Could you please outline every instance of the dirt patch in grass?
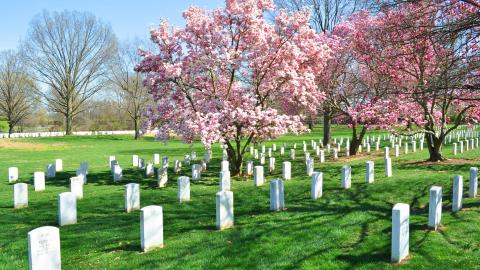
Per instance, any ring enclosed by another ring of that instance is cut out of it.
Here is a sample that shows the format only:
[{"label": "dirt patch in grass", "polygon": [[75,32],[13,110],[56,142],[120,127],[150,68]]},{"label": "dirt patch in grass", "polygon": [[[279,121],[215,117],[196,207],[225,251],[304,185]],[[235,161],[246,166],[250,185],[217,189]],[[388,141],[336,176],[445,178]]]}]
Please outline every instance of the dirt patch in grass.
[{"label": "dirt patch in grass", "polygon": [[400,162],[403,164],[424,166],[439,165],[459,164],[466,164],[474,162],[480,160],[478,159],[448,159],[446,160],[437,162],[427,161],[410,161]]},{"label": "dirt patch in grass", "polygon": [[[383,151],[377,151],[373,152],[373,151],[369,153],[365,152],[358,153],[354,156],[339,156],[339,159],[335,161],[339,162],[352,161],[360,160],[364,159],[368,157],[374,158],[383,157],[384,154]],[[329,160],[332,161],[334,160]]]},{"label": "dirt patch in grass", "polygon": [[25,142],[15,141],[6,139],[4,140],[0,140],[0,149],[19,150],[40,151],[58,149],[64,149],[67,147],[65,144],[59,143],[50,144],[40,143]]}]

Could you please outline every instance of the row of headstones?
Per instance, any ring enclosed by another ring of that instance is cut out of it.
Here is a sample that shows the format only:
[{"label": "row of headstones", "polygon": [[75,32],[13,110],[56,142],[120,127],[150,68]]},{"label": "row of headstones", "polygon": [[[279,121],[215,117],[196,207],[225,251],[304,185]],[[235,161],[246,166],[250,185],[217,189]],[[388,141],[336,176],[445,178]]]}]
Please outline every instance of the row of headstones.
[{"label": "row of headstones", "polygon": [[[152,205],[140,208],[140,188],[138,183],[125,184],[125,210],[129,212],[140,209],[140,230],[140,239],[142,251],[146,252],[156,248],[163,248],[163,210],[161,206]],[[60,237],[58,227],[45,226],[33,230],[28,233],[28,240],[30,269],[60,269],[61,265],[60,254]],[[391,261],[397,263],[404,259],[409,253],[409,224],[410,208],[408,204],[398,203],[392,208]],[[234,226],[233,192],[226,190],[216,193],[216,225],[219,230],[230,228]],[[442,188],[434,185],[430,190],[428,226],[435,230],[439,227],[442,213]],[[59,194],[59,216],[67,215],[69,219],[67,224],[59,220],[60,226],[76,223],[76,196],[71,192]],[[284,180],[277,179],[270,182],[270,210],[279,212],[285,208],[284,195]],[[461,210],[463,197],[463,177],[458,175],[454,177],[453,190],[452,211],[457,212]],[[180,202],[190,201],[190,177],[183,176],[178,179],[178,197]],[[316,199],[322,197],[323,174],[319,172],[313,172],[312,177],[311,198]],[[470,168],[470,183],[469,196],[473,198],[477,195],[478,181],[478,168]],[[343,180],[352,170],[343,166],[342,171],[342,185],[346,187],[350,184]],[[367,182],[370,182],[368,171],[367,173]],[[373,182],[373,173],[371,179]]]},{"label": "row of headstones", "polygon": [[[351,187],[351,177],[352,171],[351,166],[347,165],[342,166],[341,178],[341,182],[342,188],[346,189]],[[254,166],[253,169],[253,177],[255,186],[261,186],[265,183],[264,170],[264,166]],[[367,183],[374,183],[374,161],[366,161],[366,170],[365,179]],[[282,165],[282,180],[290,180],[292,176],[291,175],[291,162],[285,160]],[[390,158],[386,158],[385,163],[384,172],[386,177],[392,177],[392,164]],[[315,173],[314,170],[313,161],[311,158],[307,164],[307,175],[312,177]],[[250,162],[247,167],[247,174],[251,175],[250,164]],[[222,173],[226,171],[222,163]]]},{"label": "row of headstones", "polygon": [[[63,161],[60,159],[56,159],[54,164],[48,164],[46,170],[46,176],[47,178],[51,178],[55,177],[56,173],[56,172],[60,172],[63,171]],[[16,182],[19,178],[19,171],[17,167],[11,167],[9,168],[8,169],[8,177],[9,183],[11,183]],[[38,179],[45,178],[45,172],[35,172],[34,175],[34,179]]]},{"label": "row of headstones", "polygon": [[[453,155],[457,155],[458,151],[458,149],[461,154],[462,152],[472,150],[479,147],[480,146],[480,142],[479,138],[472,138],[470,139],[469,139],[458,141],[458,144],[456,143],[453,143],[453,149],[452,147]],[[457,145],[459,146],[458,148]]]},{"label": "row of headstones", "polygon": [[[325,151],[330,154],[332,149],[330,145],[331,144],[327,144],[325,149],[323,149],[312,139],[312,147],[316,152],[316,154],[321,163],[325,162]],[[252,145],[250,148],[250,153],[254,159],[259,159],[261,165],[265,165],[266,150],[265,145],[262,145],[260,153],[258,149],[255,149]],[[395,150],[395,156],[398,157],[400,153],[400,148],[402,145],[402,140],[396,140],[392,135],[391,139],[392,146]],[[333,149],[333,159],[336,160],[338,159],[338,154],[341,150],[341,140]],[[268,148],[268,156],[270,159],[270,164],[272,161],[273,156],[272,152],[276,152],[276,144],[272,144],[272,148]],[[305,156],[305,160],[308,160],[310,157],[310,153],[308,152],[308,148],[304,140],[303,145],[303,151]],[[292,149],[290,149],[290,159],[295,159],[296,147],[296,143],[294,143]],[[409,153],[409,142],[403,142],[404,151],[405,155]],[[412,139],[411,143],[413,152],[417,152],[417,141]],[[370,153],[371,151],[370,143],[364,141],[367,153]],[[286,144],[284,144],[280,149],[280,156],[283,156],[285,154]],[[349,143],[347,139],[347,143],[345,149],[345,155],[349,157]],[[420,139],[420,150],[423,150],[424,146],[424,141]],[[376,143],[376,151],[380,150],[379,138]],[[362,152],[362,145],[359,145],[359,152]],[[224,160],[228,159],[227,158],[226,154],[224,149]]]},{"label": "row of headstones", "polygon": [[[54,178],[57,172],[63,172],[63,161],[60,159],[56,159],[55,164],[51,164],[47,165],[46,173],[42,171],[38,171],[34,172],[33,179],[34,191],[38,192],[45,190],[45,182],[46,178]],[[85,185],[87,182],[88,168],[88,164],[89,163],[85,162],[80,163],[80,168],[76,172],[76,177],[70,179],[80,179]],[[17,167],[11,167],[8,169],[9,179],[9,183],[17,182],[18,178],[18,173],[19,171]],[[14,185],[14,194],[15,192],[15,186],[17,186],[19,194],[26,190],[24,185],[28,184],[22,183],[17,184],[25,184],[20,186]],[[21,208],[23,203],[19,203],[19,207]]]},{"label": "row of headstones", "polygon": [[[399,263],[409,255],[409,227],[410,207],[408,204],[398,203],[392,208],[392,229],[391,252],[391,258],[392,262]],[[428,227],[434,230],[437,230],[441,223],[442,207],[442,187],[438,186],[432,186],[429,195],[429,206]],[[453,182],[452,207],[452,212],[457,212],[462,209],[463,193],[463,176],[459,175],[455,175]],[[477,195],[478,183],[478,168],[473,167],[470,168],[469,191],[469,197],[474,199]]]}]

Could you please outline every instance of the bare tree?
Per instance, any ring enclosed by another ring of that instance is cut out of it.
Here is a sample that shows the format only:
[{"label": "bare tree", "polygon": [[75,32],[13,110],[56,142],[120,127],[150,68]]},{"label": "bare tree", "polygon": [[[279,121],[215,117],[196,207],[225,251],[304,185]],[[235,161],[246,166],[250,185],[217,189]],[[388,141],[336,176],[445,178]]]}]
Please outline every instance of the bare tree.
[{"label": "bare tree", "polygon": [[0,54],[0,113],[5,115],[9,128],[9,137],[12,134],[14,127],[27,117],[30,112],[31,106],[34,99],[33,95],[36,86],[34,81],[23,62],[19,53],[12,51],[5,51]]},{"label": "bare tree", "polygon": [[110,60],[116,48],[116,39],[109,25],[104,23],[91,14],[87,13],[72,11],[55,12],[51,14],[45,11],[33,19],[26,39],[24,43],[25,55],[31,66],[36,72],[36,79],[44,85],[47,91],[38,91],[48,106],[55,112],[62,114],[65,118],[65,128],[66,134],[72,134],[72,121],[82,110],[82,104],[103,88],[106,81],[107,64]]},{"label": "bare tree", "polygon": [[139,39],[132,42],[124,42],[119,48],[116,56],[110,66],[109,78],[117,95],[119,103],[125,110],[128,114],[134,125],[135,133],[135,139],[139,139],[143,112],[149,102],[149,94],[147,88],[143,86],[143,76],[141,73],[134,71],[134,67],[142,60],[138,53],[138,48],[143,44]]},{"label": "bare tree", "polygon": [[[370,8],[372,7],[374,1],[368,0],[275,0],[277,7],[292,11],[297,11],[307,9],[311,11],[311,27],[317,31],[325,33],[332,30],[336,25],[357,11]],[[330,102],[325,102],[321,109],[321,113],[323,116],[323,143],[325,144],[329,143],[331,136],[331,120],[336,113],[333,107],[329,106]],[[309,116],[307,120],[309,125],[309,128],[312,129],[315,116]]]}]

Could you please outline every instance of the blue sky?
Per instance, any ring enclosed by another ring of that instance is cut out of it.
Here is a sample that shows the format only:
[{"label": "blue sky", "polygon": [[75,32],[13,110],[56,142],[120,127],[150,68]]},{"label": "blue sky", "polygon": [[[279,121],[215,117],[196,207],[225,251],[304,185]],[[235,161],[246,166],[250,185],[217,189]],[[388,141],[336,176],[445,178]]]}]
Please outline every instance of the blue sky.
[{"label": "blue sky", "polygon": [[212,9],[216,7],[224,6],[224,0],[74,0],[0,0],[0,50],[11,49],[16,49],[20,39],[25,36],[31,20],[36,14],[40,13],[44,10],[51,11],[73,10],[82,11],[87,11],[95,15],[111,25],[119,40],[132,39],[136,37],[144,38],[148,37],[150,26],[158,24],[160,18],[167,18],[169,22],[179,26],[183,25],[182,12],[189,6],[194,5],[205,8]]}]

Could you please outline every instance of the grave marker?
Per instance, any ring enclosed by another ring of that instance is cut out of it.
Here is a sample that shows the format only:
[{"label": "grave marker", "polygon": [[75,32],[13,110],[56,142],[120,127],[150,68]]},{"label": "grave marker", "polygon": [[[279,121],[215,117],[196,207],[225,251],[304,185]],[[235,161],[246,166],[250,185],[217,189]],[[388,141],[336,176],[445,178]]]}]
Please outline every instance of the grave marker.
[{"label": "grave marker", "polygon": [[180,202],[183,202],[190,201],[190,178],[186,176],[182,176],[178,178],[178,191],[177,195]]},{"label": "grave marker", "polygon": [[436,231],[441,221],[442,209],[442,188],[438,186],[432,186],[430,190],[429,207],[429,213],[428,226]]},{"label": "grave marker", "polygon": [[264,183],[264,170],[263,166],[255,166],[254,169],[254,185],[257,186],[262,186]]},{"label": "grave marker", "polygon": [[140,230],[141,248],[143,252],[147,252],[153,249],[163,247],[163,209],[161,206],[152,205],[144,207],[140,210]]},{"label": "grave marker", "polygon": [[74,193],[70,192],[63,192],[58,195],[58,214],[59,214],[58,218],[59,218],[58,222],[60,226],[63,226],[77,223],[77,215],[76,196]]},{"label": "grave marker", "polygon": [[222,230],[227,229],[233,227],[234,223],[234,217],[233,192],[229,191],[221,191],[216,194],[216,225],[217,229]]},{"label": "grave marker", "polygon": [[28,207],[28,185],[25,183],[18,183],[13,185],[13,196],[14,208],[16,209]]},{"label": "grave marker", "polygon": [[311,197],[314,201],[315,200],[319,198],[322,197],[323,187],[323,173],[319,172],[313,172],[312,177],[311,193]]},{"label": "grave marker", "polygon": [[271,181],[270,188],[270,209],[273,211],[280,211],[284,209],[284,184],[283,180],[278,179]]},{"label": "grave marker", "polygon": [[134,210],[139,210],[140,208],[140,185],[136,183],[130,183],[123,186],[125,187],[124,194],[124,200],[125,200],[124,204],[124,208],[126,211],[128,213]]},{"label": "grave marker", "polygon": [[37,191],[41,191],[45,190],[45,173],[43,172],[34,172],[34,190]]},{"label": "grave marker", "polygon": [[408,256],[409,252],[409,223],[410,209],[408,204],[400,203],[396,203],[392,210],[392,229],[391,252],[391,261],[395,263],[400,263],[404,258]]},{"label": "grave marker", "polygon": [[347,189],[349,189],[351,186],[351,166],[347,165],[343,165],[345,166],[342,166],[341,179],[341,184],[342,188]]},{"label": "grave marker", "polygon": [[29,270],[60,270],[61,268],[60,236],[58,228],[51,226],[45,226],[34,229],[28,232],[28,243],[29,265]]},{"label": "grave marker", "polygon": [[453,189],[452,208],[452,212],[456,212],[460,211],[462,207],[463,191],[463,176],[459,175],[455,175],[457,176],[454,176]]}]

